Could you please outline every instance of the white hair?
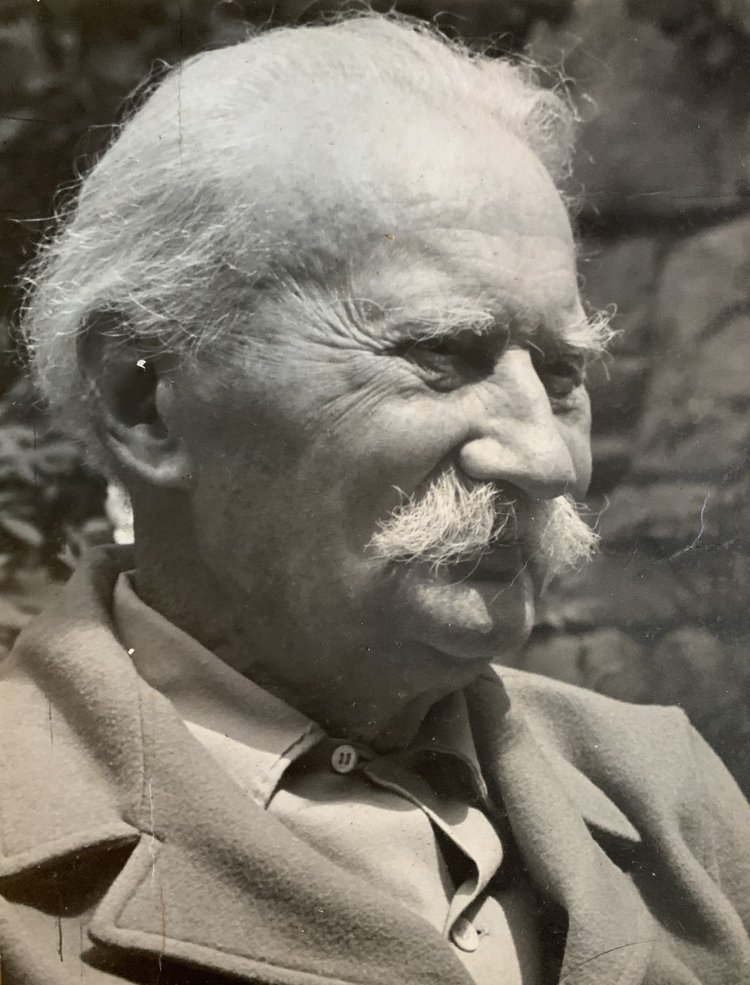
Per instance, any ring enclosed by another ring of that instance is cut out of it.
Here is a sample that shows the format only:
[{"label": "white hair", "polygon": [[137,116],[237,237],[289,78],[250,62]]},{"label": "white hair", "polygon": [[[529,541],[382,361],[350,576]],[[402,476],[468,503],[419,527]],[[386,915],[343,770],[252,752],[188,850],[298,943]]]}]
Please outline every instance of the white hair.
[{"label": "white hair", "polygon": [[[81,185],[76,202],[29,271],[22,325],[40,390],[61,418],[82,438],[96,441],[94,417],[77,361],[76,338],[94,318],[111,335],[185,358],[220,351],[223,340],[248,334],[261,299],[282,301],[291,284],[304,297],[306,284],[332,285],[331,269],[342,253],[341,223],[345,221],[335,187],[364,180],[350,166],[337,172],[336,150],[331,151],[331,171],[314,190],[296,180],[290,164],[305,151],[306,141],[335,126],[338,141],[356,142],[358,122],[366,126],[368,108],[380,105],[426,107],[459,125],[480,129],[494,122],[528,144],[555,181],[568,172],[573,116],[562,99],[535,81],[529,68],[484,56],[446,39],[426,25],[401,18],[361,15],[330,24],[270,30],[229,48],[204,52],[172,70],[134,114]],[[349,219],[362,230],[364,218],[382,221],[379,188],[357,188],[356,203],[366,213]]]}]

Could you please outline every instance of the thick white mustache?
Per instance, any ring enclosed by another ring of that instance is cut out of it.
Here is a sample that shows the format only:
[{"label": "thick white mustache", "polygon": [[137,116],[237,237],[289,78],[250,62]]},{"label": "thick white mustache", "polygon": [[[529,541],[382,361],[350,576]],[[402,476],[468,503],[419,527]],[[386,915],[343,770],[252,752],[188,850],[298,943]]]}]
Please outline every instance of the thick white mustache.
[{"label": "thick white mustache", "polygon": [[[454,469],[449,469],[434,481],[420,498],[408,497],[382,524],[368,546],[374,558],[388,562],[425,562],[436,568],[452,563],[477,561],[495,545],[517,541],[517,502],[504,498],[493,484],[484,483],[468,486],[461,480]],[[522,544],[530,561],[543,572],[546,580],[576,568],[591,558],[598,545],[598,534],[585,523],[571,497],[561,496],[550,500],[535,501],[526,507],[530,519],[522,533]]]}]

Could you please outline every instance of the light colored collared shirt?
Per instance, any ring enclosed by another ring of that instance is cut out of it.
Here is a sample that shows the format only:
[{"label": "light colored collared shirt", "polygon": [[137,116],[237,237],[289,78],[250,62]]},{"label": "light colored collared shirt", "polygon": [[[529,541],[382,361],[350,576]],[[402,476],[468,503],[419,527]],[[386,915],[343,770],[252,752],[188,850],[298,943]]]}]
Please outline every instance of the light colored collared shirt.
[{"label": "light colored collared shirt", "polygon": [[[330,736],[298,711],[241,675],[137,598],[127,574],[121,574],[114,595],[114,622],[140,677],[170,700],[186,726],[246,795],[331,861],[363,879],[413,911],[446,936],[478,985],[543,985],[542,966],[535,901],[529,886],[509,875],[500,836],[484,809],[486,791],[474,744],[464,696],[459,691],[438,703],[428,714],[409,750],[381,757],[356,743]],[[452,777],[451,791],[433,777]]]}]

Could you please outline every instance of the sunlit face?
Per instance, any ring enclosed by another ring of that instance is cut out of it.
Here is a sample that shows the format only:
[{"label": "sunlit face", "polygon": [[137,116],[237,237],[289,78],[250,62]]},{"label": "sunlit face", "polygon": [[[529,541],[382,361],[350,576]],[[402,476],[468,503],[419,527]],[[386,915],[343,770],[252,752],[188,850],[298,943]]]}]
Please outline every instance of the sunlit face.
[{"label": "sunlit face", "polygon": [[[191,495],[203,560],[223,588],[246,644],[292,692],[346,688],[365,715],[369,702],[388,689],[405,701],[425,691],[445,691],[469,682],[489,660],[509,661],[526,638],[532,621],[535,590],[521,545],[499,548],[474,570],[379,562],[367,545],[394,508],[452,466],[465,480],[494,482],[512,498],[536,500],[584,492],[590,473],[589,406],[583,384],[582,358],[567,341],[583,318],[577,292],[571,231],[562,204],[547,175],[527,148],[505,135],[468,144],[464,134],[460,162],[431,149],[441,166],[425,172],[429,149],[394,157],[392,183],[382,162],[383,192],[391,206],[402,198],[402,220],[396,228],[362,229],[362,246],[347,258],[347,289],[358,313],[324,323],[275,312],[273,325],[236,353],[218,383],[208,377],[185,390],[183,433],[193,464]],[[480,308],[493,316],[477,333],[473,314]]]}]

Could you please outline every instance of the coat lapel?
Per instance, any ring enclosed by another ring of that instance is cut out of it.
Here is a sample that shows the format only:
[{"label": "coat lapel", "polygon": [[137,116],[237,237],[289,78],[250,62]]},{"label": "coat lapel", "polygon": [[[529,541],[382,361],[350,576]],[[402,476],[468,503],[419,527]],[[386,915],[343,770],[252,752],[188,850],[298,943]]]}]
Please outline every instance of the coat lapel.
[{"label": "coat lapel", "polygon": [[439,934],[401,905],[334,865],[247,798],[183,726],[168,701],[144,686],[143,716],[146,805],[141,842],[98,909],[90,926],[91,937],[108,947],[169,958],[250,981],[296,985],[325,982],[389,985],[395,982],[417,985],[468,985],[470,978]]},{"label": "coat lapel", "polygon": [[538,739],[498,678],[481,678],[467,694],[479,754],[493,801],[502,807],[532,879],[548,897],[568,912],[568,933],[559,981],[568,985],[600,985],[605,982],[632,985],[644,981],[655,936],[653,922],[628,876],[611,860],[592,835],[589,824],[607,837],[633,843],[639,836],[617,807],[561,754]]}]

